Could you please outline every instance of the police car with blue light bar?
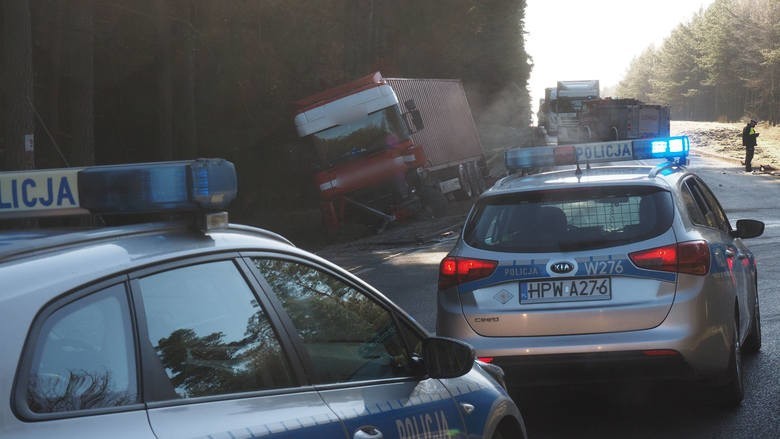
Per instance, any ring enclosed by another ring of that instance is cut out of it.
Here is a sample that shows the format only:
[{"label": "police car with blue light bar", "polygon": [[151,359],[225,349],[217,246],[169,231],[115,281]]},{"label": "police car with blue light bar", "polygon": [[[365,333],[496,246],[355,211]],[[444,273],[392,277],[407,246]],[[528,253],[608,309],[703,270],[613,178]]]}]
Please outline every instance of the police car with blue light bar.
[{"label": "police car with blue light bar", "polygon": [[[505,154],[507,168],[518,172],[502,179],[480,197],[467,218],[459,241],[440,264],[438,300],[437,334],[464,340],[475,346],[478,357],[504,368],[509,386],[647,379],[691,380],[717,390],[716,396],[724,405],[737,405],[744,398],[742,354],[756,352],[762,347],[756,259],[742,240],[762,235],[764,226],[760,221],[740,219],[734,228],[714,195],[701,178],[686,168],[690,144],[687,137],[668,138],[512,149]],[[590,164],[644,159],[663,159],[660,164],[594,167]],[[542,169],[561,166],[570,168],[525,176],[527,169]]]},{"label": "police car with blue light bar", "polygon": [[0,353],[0,437],[18,438],[61,437],[163,438],[212,437],[333,438],[526,437],[522,417],[502,385],[503,373],[497,366],[475,361],[473,349],[463,342],[429,335],[411,318],[369,285],[337,266],[296,247],[282,237],[266,230],[228,223],[224,210],[237,194],[235,165],[219,158],[187,161],[0,173],[0,225],[21,223],[58,221],[47,217],[86,214],[81,223],[124,225],[13,229],[0,231]]}]

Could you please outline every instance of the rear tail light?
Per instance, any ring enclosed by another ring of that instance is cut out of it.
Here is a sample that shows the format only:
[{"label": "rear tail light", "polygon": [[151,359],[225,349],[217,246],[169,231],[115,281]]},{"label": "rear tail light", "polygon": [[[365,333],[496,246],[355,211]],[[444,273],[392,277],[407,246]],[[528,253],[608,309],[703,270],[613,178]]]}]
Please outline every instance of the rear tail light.
[{"label": "rear tail light", "polygon": [[632,253],[628,256],[637,267],[653,270],[675,272],[698,275],[704,275],[709,271],[710,261],[710,252],[706,241],[689,241]]},{"label": "rear tail light", "polygon": [[440,264],[439,279],[438,283],[439,289],[443,289],[490,276],[498,265],[498,261],[456,257],[449,256],[443,259]]}]

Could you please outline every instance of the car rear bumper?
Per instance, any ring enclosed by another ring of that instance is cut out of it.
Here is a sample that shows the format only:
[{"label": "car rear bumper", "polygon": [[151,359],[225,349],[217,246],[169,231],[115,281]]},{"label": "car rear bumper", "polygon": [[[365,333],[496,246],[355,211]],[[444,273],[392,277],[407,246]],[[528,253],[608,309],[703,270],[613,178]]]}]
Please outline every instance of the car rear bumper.
[{"label": "car rear bumper", "polygon": [[[439,301],[437,320],[437,334],[461,339],[471,344],[479,357],[489,357],[505,370],[508,386],[533,385],[541,382],[602,381],[629,379],[707,379],[720,376],[726,371],[731,351],[733,308],[719,305],[725,300],[711,301],[712,293],[678,291],[674,305],[662,323],[654,328],[639,330],[589,334],[529,336],[486,337],[476,333],[466,320],[459,306],[446,307],[447,301]],[[678,355],[657,355],[664,351],[674,351]]]},{"label": "car rear bumper", "polygon": [[680,355],[651,356],[639,351],[625,351],[623,352],[607,352],[587,354],[568,354],[525,356],[510,356],[494,358],[493,363],[503,368],[507,377],[507,387],[541,386],[574,383],[587,383],[656,380],[692,380],[697,378],[696,373]]}]

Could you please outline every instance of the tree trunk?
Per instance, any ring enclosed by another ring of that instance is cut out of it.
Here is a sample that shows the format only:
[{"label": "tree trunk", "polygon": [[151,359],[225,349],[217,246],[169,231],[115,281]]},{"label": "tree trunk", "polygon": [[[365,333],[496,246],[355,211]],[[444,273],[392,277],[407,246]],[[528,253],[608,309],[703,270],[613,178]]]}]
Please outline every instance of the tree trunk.
[{"label": "tree trunk", "polygon": [[[62,2],[56,2],[53,6],[53,24],[49,41],[51,46],[50,59],[51,70],[49,76],[49,81],[47,101],[48,109],[45,116],[47,127],[51,137],[46,139],[47,144],[53,149],[58,147],[62,142],[60,118],[61,82],[63,70],[63,33],[64,19],[66,7]],[[66,166],[70,163],[62,163],[61,166]]]},{"label": "tree trunk", "polygon": [[187,22],[175,22],[175,40],[177,44],[175,61],[172,68],[175,73],[176,80],[173,84],[173,104],[175,111],[173,118],[174,124],[173,129],[174,155],[176,159],[192,159],[198,156],[195,102],[195,37],[192,26],[193,6],[190,4],[186,6]]},{"label": "tree trunk", "polygon": [[158,49],[157,47],[158,98],[159,148],[159,160],[172,160],[174,156],[173,131],[173,113],[172,58],[171,31],[168,4],[167,0],[154,0],[154,11],[156,19]]},{"label": "tree trunk", "polygon": [[2,168],[7,170],[34,169],[34,148],[33,137],[34,131],[33,116],[33,81],[30,7],[27,0],[2,0],[2,63],[4,74],[2,83],[3,89],[2,103],[5,111],[3,124],[4,150]]},{"label": "tree trunk", "polygon": [[80,166],[91,165],[95,163],[95,140],[94,131],[95,125],[94,102],[94,0],[78,0],[69,4],[70,21],[65,40],[65,48],[68,78],[71,90],[69,102],[70,115],[72,122],[71,130],[70,157],[69,163],[73,166]]}]

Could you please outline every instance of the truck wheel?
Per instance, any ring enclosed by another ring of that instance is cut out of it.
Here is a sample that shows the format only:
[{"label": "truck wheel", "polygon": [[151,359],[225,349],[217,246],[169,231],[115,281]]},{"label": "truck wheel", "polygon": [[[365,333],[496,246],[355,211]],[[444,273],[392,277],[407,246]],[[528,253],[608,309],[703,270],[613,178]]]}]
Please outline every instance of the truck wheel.
[{"label": "truck wheel", "polygon": [[592,132],[590,127],[586,125],[580,127],[580,131],[579,136],[580,140],[583,140],[588,141],[592,140]]},{"label": "truck wheel", "polygon": [[472,186],[472,195],[477,198],[486,189],[484,180],[478,167],[475,162],[468,163],[468,168],[470,183],[471,188]]},{"label": "truck wheel", "polygon": [[438,190],[429,186],[422,186],[420,190],[420,199],[421,197],[423,211],[427,212],[435,218],[439,218],[445,216],[447,205],[447,200],[444,194],[443,194]]},{"label": "truck wheel", "polygon": [[454,193],[456,200],[460,201],[467,200],[471,199],[474,195],[474,191],[471,186],[471,181],[468,170],[468,164],[464,165],[460,165],[458,175],[459,181],[461,188]]}]

